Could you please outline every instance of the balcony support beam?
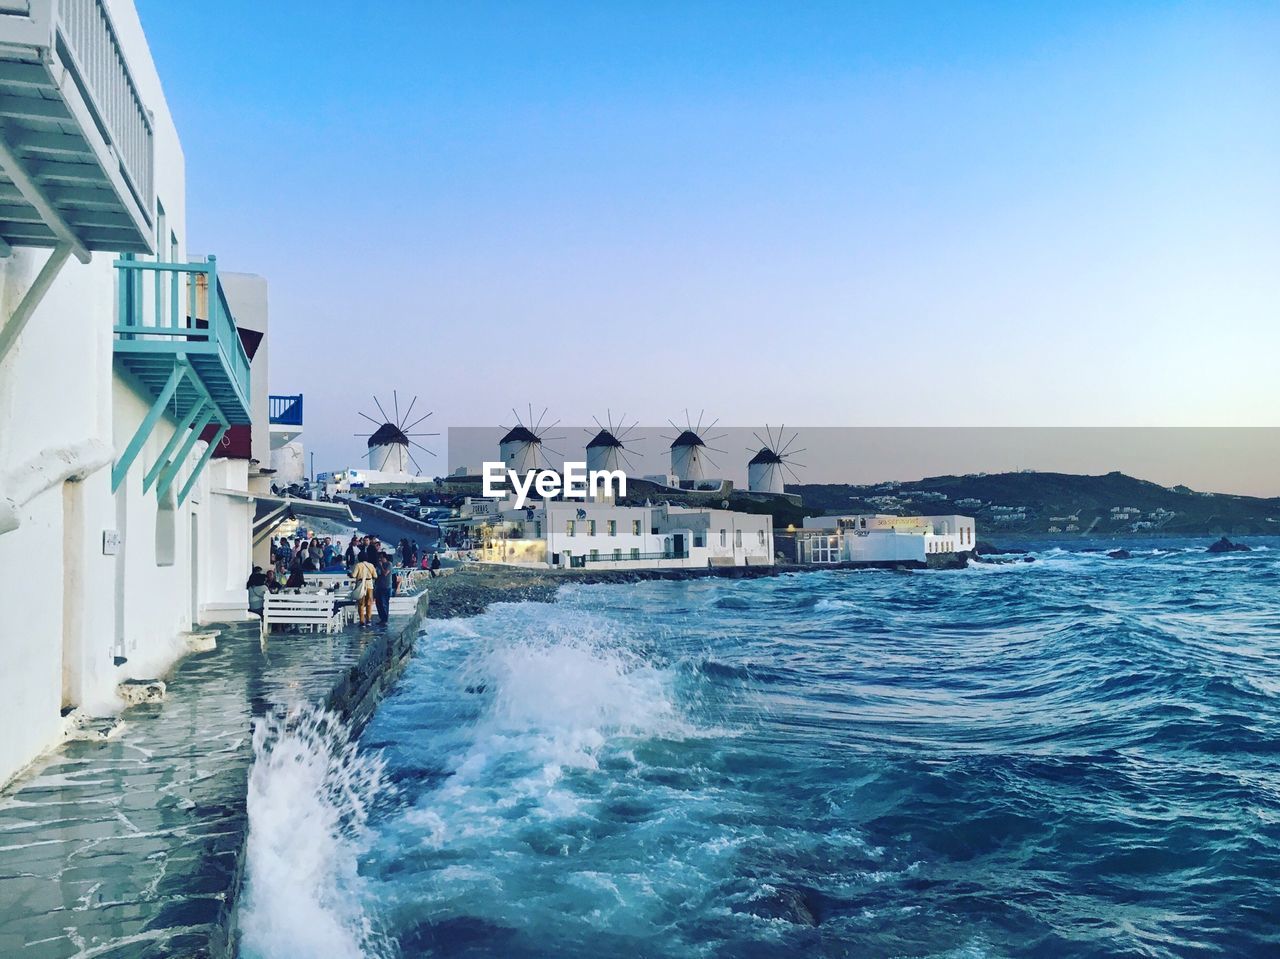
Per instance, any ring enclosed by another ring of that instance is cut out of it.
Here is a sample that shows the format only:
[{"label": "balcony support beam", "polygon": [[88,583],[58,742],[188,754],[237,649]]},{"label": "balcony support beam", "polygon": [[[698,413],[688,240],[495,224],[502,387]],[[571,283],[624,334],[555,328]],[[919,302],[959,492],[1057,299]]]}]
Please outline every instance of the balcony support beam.
[{"label": "balcony support beam", "polygon": [[178,473],[204,429],[214,418],[216,411],[215,407],[209,405],[194,426],[187,434],[184,442],[178,453],[168,465],[160,478],[156,489],[157,497],[162,500],[177,477]]},{"label": "balcony support beam", "polygon": [[193,405],[176,429],[159,457],[144,477],[143,492],[147,492],[160,476],[162,472],[169,464],[170,458],[195,420],[197,416],[204,412],[208,403],[208,399],[203,399]]},{"label": "balcony support beam", "polygon": [[47,226],[62,243],[69,244],[70,250],[81,263],[90,263],[91,254],[44,192],[43,188],[27,172],[21,161],[4,139],[0,137],[0,167],[11,180],[26,201],[36,209]]},{"label": "balcony support beam", "polygon": [[54,249],[6,323],[0,330],[0,364],[2,362],[61,270],[72,251],[68,244],[59,243]]},{"label": "balcony support beam", "polygon": [[127,474],[128,470],[151,434],[189,369],[184,362],[175,364],[165,386],[157,397],[150,410],[139,426],[129,444],[112,470],[112,492],[116,491]]},{"label": "balcony support beam", "polygon": [[182,505],[225,434],[229,428],[229,424],[223,423],[214,435],[178,496],[178,506]]}]

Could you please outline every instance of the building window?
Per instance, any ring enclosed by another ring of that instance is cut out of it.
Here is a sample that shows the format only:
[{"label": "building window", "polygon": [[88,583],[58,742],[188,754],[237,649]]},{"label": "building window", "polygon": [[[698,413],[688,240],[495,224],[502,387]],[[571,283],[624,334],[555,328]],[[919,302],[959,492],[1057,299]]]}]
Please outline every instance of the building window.
[{"label": "building window", "polygon": [[766,535],[764,530],[758,530],[758,546],[764,547],[766,543]]},{"label": "building window", "polygon": [[598,549],[590,549],[590,558],[593,562],[599,560],[599,553]]},{"label": "building window", "polygon": [[542,523],[540,520],[534,522],[534,527],[535,531],[534,538],[541,539],[542,537]]},{"label": "building window", "polygon": [[632,547],[630,551],[630,555],[631,559],[636,560],[640,559],[640,549]]},{"label": "building window", "polygon": [[576,524],[574,520],[566,520],[566,534],[571,537],[576,536]]},{"label": "building window", "polygon": [[694,537],[694,547],[701,548],[705,546],[705,538],[700,534]]},{"label": "building window", "polygon": [[735,529],[734,543],[735,547],[740,549],[742,546],[742,531],[739,529]]},{"label": "building window", "polygon": [[617,524],[616,520],[609,520],[607,523],[607,534],[612,537],[617,535]]},{"label": "building window", "polygon": [[596,520],[587,520],[587,535],[592,536],[596,535]]},{"label": "building window", "polygon": [[639,536],[642,534],[642,524],[640,520],[632,520],[632,535]]},{"label": "building window", "polygon": [[719,545],[724,548],[727,544],[727,532],[723,527],[719,531]]},{"label": "building window", "polygon": [[619,548],[615,548],[613,551],[613,559],[616,561],[620,561],[622,558],[622,550]]}]

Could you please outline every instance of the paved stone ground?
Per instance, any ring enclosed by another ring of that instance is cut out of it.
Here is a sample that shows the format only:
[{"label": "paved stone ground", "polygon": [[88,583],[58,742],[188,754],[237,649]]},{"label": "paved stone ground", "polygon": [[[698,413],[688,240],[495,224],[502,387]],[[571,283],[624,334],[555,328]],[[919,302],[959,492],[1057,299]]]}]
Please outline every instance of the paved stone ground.
[{"label": "paved stone ground", "polygon": [[141,959],[218,956],[227,953],[226,926],[231,901],[239,882],[240,858],[247,827],[245,804],[253,718],[275,705],[332,699],[335,687],[352,684],[363,653],[393,644],[403,648],[417,631],[418,615],[393,617],[386,630],[349,628],[338,634],[273,634],[266,650],[261,649],[256,623],[224,628],[215,651],[188,656],[172,672],[165,701],[126,710],[124,729],[109,742],[68,742],[0,796],[0,956],[47,959],[77,956]]}]

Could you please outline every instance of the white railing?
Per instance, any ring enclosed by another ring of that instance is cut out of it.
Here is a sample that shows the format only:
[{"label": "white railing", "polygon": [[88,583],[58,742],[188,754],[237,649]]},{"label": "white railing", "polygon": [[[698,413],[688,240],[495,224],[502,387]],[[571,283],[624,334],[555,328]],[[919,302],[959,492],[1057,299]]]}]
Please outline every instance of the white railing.
[{"label": "white railing", "polygon": [[116,152],[121,172],[147,217],[151,217],[154,204],[153,182],[154,148],[151,122],[129,70],[117,35],[104,0],[56,0],[57,37],[61,41],[60,56],[68,58],[105,138]]}]

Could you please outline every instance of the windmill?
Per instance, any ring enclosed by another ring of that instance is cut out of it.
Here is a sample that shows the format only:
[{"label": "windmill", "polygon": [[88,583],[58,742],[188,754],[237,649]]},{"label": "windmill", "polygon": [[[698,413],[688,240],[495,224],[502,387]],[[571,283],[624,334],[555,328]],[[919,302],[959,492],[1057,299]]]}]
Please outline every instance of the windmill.
[{"label": "windmill", "polygon": [[630,436],[637,424],[625,425],[625,413],[615,426],[612,420],[611,412],[607,411],[606,423],[602,424],[597,418],[593,418],[599,430],[586,445],[586,463],[588,471],[613,471],[622,469],[624,464],[629,471],[633,468],[627,453],[638,455],[633,448],[626,447],[625,443],[629,438],[633,443],[638,442],[640,438]]},{"label": "windmill", "polygon": [[682,427],[672,420],[668,421],[679,435],[661,438],[670,439],[671,471],[681,485],[698,482],[706,478],[703,463],[708,462],[718,469],[718,464],[708,455],[708,451],[720,453],[725,452],[708,445],[708,441],[714,441],[724,437],[725,433],[714,436],[707,435],[719,420],[714,420],[704,428],[701,424],[706,411],[701,411],[698,420],[695,424],[685,409],[686,425]]},{"label": "windmill", "polygon": [[[563,437],[548,437],[547,432],[558,424],[558,420],[543,429],[542,425],[547,413],[546,407],[535,421],[530,403],[527,421],[512,409],[516,424],[508,430],[499,442],[499,453],[504,466],[520,475],[540,468],[545,458],[543,441],[547,439],[559,439]],[[558,451],[547,448],[547,452],[562,456]]]},{"label": "windmill", "polygon": [[765,431],[766,437],[762,439],[757,433],[751,434],[762,444],[748,464],[748,490],[754,492],[781,494],[785,492],[785,474],[789,474],[794,482],[799,480],[792,465],[803,468],[803,464],[794,461],[793,457],[805,450],[792,448],[799,437],[794,430],[788,440],[784,435],[785,427],[780,427],[775,434],[766,424]]},{"label": "windmill", "polygon": [[367,456],[371,470],[395,474],[410,474],[409,466],[411,462],[418,475],[423,471],[411,453],[410,447],[415,446],[432,456],[437,455],[417,441],[414,437],[438,436],[440,433],[412,432],[414,428],[433,414],[428,412],[411,421],[412,412],[418,398],[416,394],[402,417],[399,410],[397,392],[393,390],[393,407],[394,417],[388,416],[377,397],[373,397],[376,406],[382,417],[381,421],[363,412],[358,413],[377,427],[372,434],[354,434],[367,439]]}]

